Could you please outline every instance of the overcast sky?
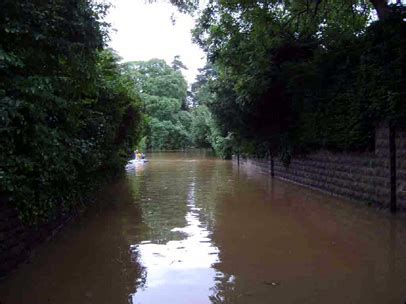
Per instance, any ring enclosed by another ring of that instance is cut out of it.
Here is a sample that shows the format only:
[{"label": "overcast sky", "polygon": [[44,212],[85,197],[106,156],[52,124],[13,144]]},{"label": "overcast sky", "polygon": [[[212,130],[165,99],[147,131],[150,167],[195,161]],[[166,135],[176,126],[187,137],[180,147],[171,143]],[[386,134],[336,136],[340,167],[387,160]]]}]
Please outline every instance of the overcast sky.
[{"label": "overcast sky", "polygon": [[[183,72],[190,85],[193,81],[197,73],[197,69],[203,66],[205,62],[205,56],[202,50],[196,45],[192,43],[190,32],[194,25],[194,21],[192,17],[180,14],[174,7],[163,1],[151,4],[147,3],[143,0],[112,0],[113,6],[107,19],[116,31],[112,32],[110,46],[117,51],[124,61],[147,60],[154,58],[164,59],[169,65],[175,55],[180,55],[181,59],[188,68],[188,70]],[[173,25],[170,18],[173,13],[177,22]]]}]

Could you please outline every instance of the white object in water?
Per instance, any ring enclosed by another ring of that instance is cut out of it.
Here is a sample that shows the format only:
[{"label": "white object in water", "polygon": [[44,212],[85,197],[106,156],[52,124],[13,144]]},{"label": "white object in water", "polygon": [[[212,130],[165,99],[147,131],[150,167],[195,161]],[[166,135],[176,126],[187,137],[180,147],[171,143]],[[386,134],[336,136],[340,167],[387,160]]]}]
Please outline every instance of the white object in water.
[{"label": "white object in water", "polygon": [[135,167],[135,166],[146,163],[147,162],[149,161],[146,159],[131,159],[126,165],[126,169]]}]

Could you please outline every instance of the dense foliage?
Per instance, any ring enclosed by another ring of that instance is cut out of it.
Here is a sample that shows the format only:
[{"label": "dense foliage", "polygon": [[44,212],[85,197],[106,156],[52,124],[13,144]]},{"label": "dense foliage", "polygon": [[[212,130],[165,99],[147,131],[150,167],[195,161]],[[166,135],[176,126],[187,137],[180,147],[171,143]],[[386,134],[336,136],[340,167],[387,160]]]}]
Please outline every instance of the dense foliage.
[{"label": "dense foliage", "polygon": [[86,0],[70,1],[57,0],[49,1],[24,0],[20,1],[3,0],[0,5],[0,192],[3,197],[8,197],[17,208],[25,221],[33,223],[44,221],[81,203],[86,192],[102,178],[110,175],[118,168],[122,168],[125,158],[138,141],[141,123],[140,101],[132,87],[132,83],[118,63],[118,58],[110,50],[103,50],[108,28],[101,20],[107,8],[103,5],[96,5]]},{"label": "dense foliage", "polygon": [[321,149],[345,151],[365,151],[373,148],[374,127],[381,122],[396,124],[406,120],[405,91],[405,56],[406,48],[405,25],[402,14],[405,8],[400,0],[392,5],[383,0],[367,1],[359,0],[337,1],[332,0],[310,1],[219,1],[211,1],[200,14],[194,33],[195,40],[205,51],[216,72],[207,86],[211,94],[208,105],[223,135],[227,134],[236,149],[241,149],[247,153],[260,155],[278,153],[288,162],[292,153]]},{"label": "dense foliage", "polygon": [[[200,69],[195,81],[191,87],[191,94],[193,107],[192,116],[192,124],[191,133],[195,145],[199,147],[211,147],[217,155],[223,158],[230,158],[232,153],[231,147],[232,145],[232,137],[226,132],[224,128],[220,128],[218,122],[221,121],[213,116],[211,109],[216,104],[216,97],[211,88],[212,85],[217,76],[216,72],[211,64],[207,64],[204,68]],[[237,119],[235,116],[233,119]]]},{"label": "dense foliage", "polygon": [[212,148],[220,157],[229,157],[231,153],[229,139],[226,134],[219,129],[208,106],[212,99],[213,95],[208,85],[215,73],[210,65],[201,69],[196,82],[192,84],[191,90],[188,91],[187,83],[181,71],[188,68],[181,61],[179,55],[175,57],[170,67],[164,60],[154,59],[147,61],[132,62],[126,63],[126,68],[141,96],[145,115],[145,136],[138,146],[143,150],[147,149],[156,150],[171,150],[191,148]]},{"label": "dense foliage", "polygon": [[171,68],[164,60],[158,59],[154,59],[147,61],[132,62],[126,63],[126,68],[139,92],[142,99],[146,120],[146,147],[153,150],[164,150],[183,149],[187,147],[191,144],[191,138],[189,132],[191,121],[191,116],[187,109],[186,101],[187,93],[187,83],[180,70],[183,65],[178,57],[174,61]]}]

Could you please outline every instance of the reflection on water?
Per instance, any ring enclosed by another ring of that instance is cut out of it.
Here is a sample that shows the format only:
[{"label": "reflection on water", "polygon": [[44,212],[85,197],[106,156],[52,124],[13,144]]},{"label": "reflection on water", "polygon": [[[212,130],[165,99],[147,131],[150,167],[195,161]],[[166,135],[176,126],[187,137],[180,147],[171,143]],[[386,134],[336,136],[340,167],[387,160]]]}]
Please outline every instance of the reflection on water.
[{"label": "reflection on water", "polygon": [[30,264],[24,265],[6,280],[0,283],[0,304],[41,304],[46,303],[65,304],[80,303],[111,304],[204,303],[257,304],[280,303],[404,303],[406,299],[406,220],[401,217],[396,217],[261,175],[252,167],[236,168],[231,162],[213,159],[204,152],[192,154],[184,153],[149,154],[150,163],[129,170],[126,178],[106,187],[97,199],[98,203],[89,209],[83,217],[73,222],[53,241],[41,247]]},{"label": "reflection on water", "polygon": [[212,245],[208,230],[202,223],[199,218],[201,212],[201,208],[196,207],[195,182],[191,181],[189,186],[187,200],[187,213],[185,217],[186,222],[185,226],[181,228],[175,227],[170,231],[179,233],[184,237],[179,240],[169,241],[163,244],[161,244],[151,241],[144,241],[137,245],[131,246],[132,252],[134,252],[140,257],[139,261],[147,270],[146,282],[142,282],[137,291],[132,297],[134,304],[139,303],[162,303],[163,300],[167,303],[202,303],[207,297],[209,291],[209,287],[213,285],[213,281],[216,276],[214,271],[211,267],[218,259],[218,249]]},{"label": "reflection on water", "polygon": [[[207,214],[208,201],[213,200],[219,177],[219,171],[216,167],[224,162],[213,160],[190,159],[190,155],[164,154],[155,156],[152,160],[153,167],[159,168],[159,175],[151,174],[139,175],[136,171],[129,177],[135,187],[140,187],[138,201],[143,214],[143,223],[146,228],[142,242],[131,245],[131,251],[139,257],[138,263],[144,267],[145,271],[143,275],[138,281],[138,288],[132,296],[132,303],[207,303],[216,280],[223,275],[211,267],[218,262],[218,248],[212,244],[211,235],[212,216],[214,212]],[[206,168],[206,172],[202,176],[202,166]],[[170,159],[173,155],[177,159]]]}]

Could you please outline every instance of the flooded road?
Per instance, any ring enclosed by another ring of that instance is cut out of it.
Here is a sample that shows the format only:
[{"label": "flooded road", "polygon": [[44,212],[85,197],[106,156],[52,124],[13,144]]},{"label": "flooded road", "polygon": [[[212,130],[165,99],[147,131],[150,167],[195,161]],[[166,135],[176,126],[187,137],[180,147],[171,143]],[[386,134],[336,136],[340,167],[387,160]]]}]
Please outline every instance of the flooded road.
[{"label": "flooded road", "polygon": [[23,265],[6,280],[0,282],[0,304],[91,303],[103,304],[128,303],[139,304],[188,303],[384,303],[402,304],[406,302],[406,220],[385,213],[261,175],[254,168],[244,167],[238,168],[230,162],[211,158],[203,152],[196,153],[157,153],[152,155],[149,163],[130,170],[126,177],[103,190],[84,216],[72,222],[53,240],[39,248],[30,263]]}]

